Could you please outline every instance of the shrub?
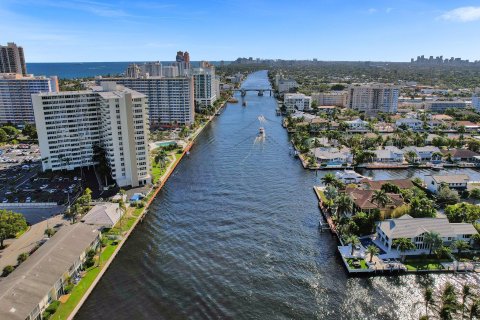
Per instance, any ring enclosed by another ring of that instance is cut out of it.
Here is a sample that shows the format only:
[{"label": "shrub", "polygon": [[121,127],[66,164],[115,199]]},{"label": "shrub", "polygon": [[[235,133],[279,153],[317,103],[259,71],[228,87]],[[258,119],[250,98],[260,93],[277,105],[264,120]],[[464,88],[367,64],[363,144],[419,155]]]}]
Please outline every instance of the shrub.
[{"label": "shrub", "polygon": [[72,290],[74,286],[73,284],[69,284],[64,287],[64,292],[65,294],[69,294]]},{"label": "shrub", "polygon": [[50,313],[53,314],[55,313],[58,308],[60,304],[61,303],[57,300],[53,300],[55,301],[52,301],[48,307],[47,307],[45,311]]},{"label": "shrub", "polygon": [[29,254],[27,253],[22,253],[17,257],[17,261],[19,265],[20,264],[26,260],[28,258]]},{"label": "shrub", "polygon": [[3,270],[2,277],[6,277],[7,276],[14,271],[15,268],[13,266],[9,265],[5,266]]},{"label": "shrub", "polygon": [[94,262],[93,258],[90,258],[86,260],[84,266],[85,264],[85,268],[87,268],[87,269],[93,266],[95,262]]}]

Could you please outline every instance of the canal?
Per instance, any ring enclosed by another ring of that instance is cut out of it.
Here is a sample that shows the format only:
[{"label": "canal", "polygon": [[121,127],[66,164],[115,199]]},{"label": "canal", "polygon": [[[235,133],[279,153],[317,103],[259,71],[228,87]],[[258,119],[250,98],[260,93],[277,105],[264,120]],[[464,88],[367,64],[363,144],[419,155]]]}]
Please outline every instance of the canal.
[{"label": "canal", "polygon": [[[261,98],[254,92],[249,92],[245,98],[248,106],[242,107],[240,95],[238,104],[229,104],[223,113],[204,130],[197,140],[189,156],[182,161],[153,203],[145,220],[136,229],[75,318],[79,320],[98,319],[287,319],[413,319],[423,312],[423,291],[426,286],[439,287],[448,280],[460,284],[466,281],[479,283],[476,275],[451,276],[447,275],[353,278],[348,278],[336,251],[336,242],[328,232],[320,233],[317,228],[320,216],[312,186],[319,183],[323,172],[304,171],[298,160],[291,156],[287,133],[275,115],[276,101],[267,94]],[[266,72],[257,72],[249,76],[242,86],[249,88],[269,86]],[[382,178],[388,178],[389,171],[368,172]],[[266,136],[262,139],[257,138],[259,127],[264,127]],[[405,170],[404,175],[416,175]]]}]

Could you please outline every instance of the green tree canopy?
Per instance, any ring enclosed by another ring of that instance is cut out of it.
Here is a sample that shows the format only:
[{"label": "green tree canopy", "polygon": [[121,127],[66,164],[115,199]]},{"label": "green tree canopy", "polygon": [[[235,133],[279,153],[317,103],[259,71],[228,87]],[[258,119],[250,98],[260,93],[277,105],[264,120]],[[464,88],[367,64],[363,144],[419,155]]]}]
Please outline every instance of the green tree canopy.
[{"label": "green tree canopy", "polygon": [[410,210],[409,214],[413,217],[415,218],[428,217],[435,217],[436,215],[436,209],[435,209],[433,201],[428,199],[429,198],[421,198],[415,197],[411,199],[410,204]]},{"label": "green tree canopy", "polygon": [[25,218],[22,214],[3,209],[0,209],[0,247],[4,247],[4,242],[7,238],[15,236],[19,232],[26,229],[27,225]]}]

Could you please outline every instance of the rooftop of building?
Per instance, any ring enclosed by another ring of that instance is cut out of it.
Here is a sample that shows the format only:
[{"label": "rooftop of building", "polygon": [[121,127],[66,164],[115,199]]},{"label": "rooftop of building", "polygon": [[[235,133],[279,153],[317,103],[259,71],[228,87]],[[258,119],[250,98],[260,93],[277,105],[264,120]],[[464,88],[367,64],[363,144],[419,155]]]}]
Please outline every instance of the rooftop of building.
[{"label": "rooftop of building", "polygon": [[81,223],[77,223],[72,225],[66,226],[60,230],[9,275],[0,281],[0,319],[24,320],[50,291],[58,280],[63,276],[100,234],[97,227],[88,225]]},{"label": "rooftop of building", "polygon": [[113,227],[119,220],[122,214],[118,203],[103,203],[95,205],[91,210],[90,208],[89,212],[81,219],[85,224],[101,226],[108,227]]},{"label": "rooftop of building", "polygon": [[452,174],[450,175],[433,175],[431,176],[433,180],[439,184],[442,183],[465,183],[469,181],[470,179],[469,175],[463,174]]},{"label": "rooftop of building", "polygon": [[413,238],[427,232],[435,232],[439,233],[440,237],[456,237],[457,235],[468,234],[472,235],[477,233],[477,232],[473,225],[468,223],[450,223],[447,218],[414,218],[408,215],[405,215],[397,219],[389,219],[379,223],[379,227],[388,237],[393,239],[402,238]]},{"label": "rooftop of building", "polygon": [[[362,210],[381,209],[378,204],[373,201],[372,199],[375,190],[355,189],[347,189],[346,192],[352,199],[357,207],[358,207]],[[401,196],[397,194],[391,193],[387,193],[389,201],[385,208],[395,208],[400,206],[404,204],[404,202]]]},{"label": "rooftop of building", "polygon": [[51,79],[44,76],[36,76],[32,74],[29,74],[25,76],[21,74],[15,73],[0,73],[0,80],[26,80],[24,81],[31,80],[49,80]]}]

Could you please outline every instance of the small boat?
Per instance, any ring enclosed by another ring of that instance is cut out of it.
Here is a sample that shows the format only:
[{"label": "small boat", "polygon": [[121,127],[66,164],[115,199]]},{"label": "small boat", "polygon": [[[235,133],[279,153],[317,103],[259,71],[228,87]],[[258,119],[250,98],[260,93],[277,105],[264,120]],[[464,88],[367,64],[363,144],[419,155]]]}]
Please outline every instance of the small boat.
[{"label": "small boat", "polygon": [[259,136],[265,136],[265,129],[262,127],[260,127],[259,130]]},{"label": "small boat", "polygon": [[443,164],[439,163],[440,164],[433,164],[431,168],[432,170],[439,171],[443,169],[443,167],[444,169]]},{"label": "small boat", "polygon": [[295,150],[294,153],[294,157],[297,158],[299,157],[299,154],[297,150]]},{"label": "small boat", "polygon": [[361,180],[366,179],[370,179],[371,181],[371,178],[359,174],[353,170],[345,170],[343,171],[339,171],[335,173],[336,178],[347,184],[352,183],[360,183]]}]

